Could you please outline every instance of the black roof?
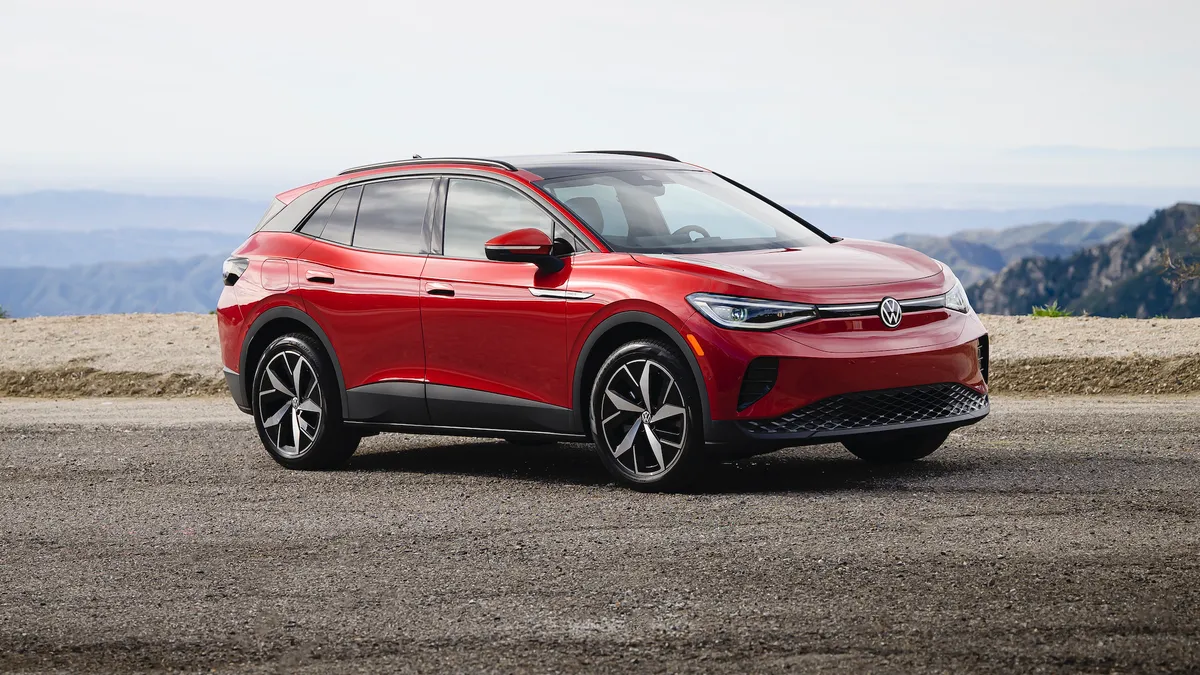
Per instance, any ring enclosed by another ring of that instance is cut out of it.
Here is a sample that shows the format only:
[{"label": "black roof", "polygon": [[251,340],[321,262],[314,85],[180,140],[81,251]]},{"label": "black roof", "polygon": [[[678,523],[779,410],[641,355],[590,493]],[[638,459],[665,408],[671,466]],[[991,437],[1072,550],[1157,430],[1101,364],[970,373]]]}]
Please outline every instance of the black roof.
[{"label": "black roof", "polygon": [[502,157],[497,159],[538,175],[545,179],[555,179],[594,173],[630,170],[688,170],[697,171],[701,169],[657,153],[635,154],[626,154],[626,151],[597,151]]},{"label": "black roof", "polygon": [[496,158],[422,157],[364,165],[344,170],[338,175],[344,175],[378,169],[404,169],[412,166],[448,163],[458,163],[503,168],[511,171],[526,170],[545,179],[556,179],[604,172],[672,169],[690,171],[703,171],[703,169],[681,162],[673,157],[661,153],[634,151],[610,150],[519,156]]}]

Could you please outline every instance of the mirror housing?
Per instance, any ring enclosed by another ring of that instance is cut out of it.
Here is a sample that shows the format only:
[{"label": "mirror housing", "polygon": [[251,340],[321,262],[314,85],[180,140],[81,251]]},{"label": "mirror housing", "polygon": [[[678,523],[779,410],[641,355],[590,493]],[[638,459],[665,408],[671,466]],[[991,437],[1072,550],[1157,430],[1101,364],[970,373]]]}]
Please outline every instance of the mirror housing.
[{"label": "mirror housing", "polygon": [[547,234],[537,228],[524,228],[496,236],[485,243],[485,252],[488,260],[508,262],[526,262],[536,264],[541,271],[553,273],[563,269],[564,264],[561,259],[552,255],[553,243]]}]

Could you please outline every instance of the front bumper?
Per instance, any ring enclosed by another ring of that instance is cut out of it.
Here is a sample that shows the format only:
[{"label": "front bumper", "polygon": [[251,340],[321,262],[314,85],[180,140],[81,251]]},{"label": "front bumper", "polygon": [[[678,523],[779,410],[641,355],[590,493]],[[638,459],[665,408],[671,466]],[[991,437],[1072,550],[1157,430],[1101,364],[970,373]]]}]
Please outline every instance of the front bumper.
[{"label": "front bumper", "polygon": [[[694,314],[684,327],[698,339],[705,353],[698,360],[705,378],[711,417],[706,426],[706,441],[713,443],[762,443],[777,446],[827,442],[864,434],[901,432],[917,428],[962,426],[982,419],[988,412],[987,386],[980,359],[987,350],[980,345],[987,332],[975,315],[937,310],[906,315],[907,328],[892,330],[862,322],[834,320],[813,322],[802,330],[761,332],[719,330],[702,317]],[[747,404],[741,386],[751,363],[764,356],[777,361],[774,381],[767,393]]]}]

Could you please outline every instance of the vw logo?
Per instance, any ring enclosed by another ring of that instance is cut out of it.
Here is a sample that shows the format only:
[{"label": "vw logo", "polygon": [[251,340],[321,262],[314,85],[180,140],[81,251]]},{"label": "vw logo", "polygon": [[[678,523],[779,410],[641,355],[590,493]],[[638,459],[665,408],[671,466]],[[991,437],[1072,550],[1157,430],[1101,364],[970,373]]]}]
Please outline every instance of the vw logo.
[{"label": "vw logo", "polygon": [[891,297],[886,297],[881,301],[880,310],[880,316],[885,326],[889,328],[895,328],[900,324],[902,316],[902,309],[900,303],[895,299]]},{"label": "vw logo", "polygon": [[641,416],[642,422],[648,424],[652,417],[650,411],[642,411]]}]

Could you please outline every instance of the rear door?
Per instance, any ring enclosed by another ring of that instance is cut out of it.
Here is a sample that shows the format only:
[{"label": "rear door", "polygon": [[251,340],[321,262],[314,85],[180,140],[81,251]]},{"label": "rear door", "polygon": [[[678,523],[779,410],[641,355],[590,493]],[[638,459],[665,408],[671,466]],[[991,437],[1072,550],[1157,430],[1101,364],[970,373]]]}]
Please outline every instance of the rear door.
[{"label": "rear door", "polygon": [[565,293],[571,265],[556,273],[543,273],[532,263],[487,261],[483,243],[495,236],[521,228],[539,228],[554,239],[559,226],[548,211],[511,186],[498,181],[457,176],[444,178],[443,223],[435,223],[434,254],[430,256],[423,275],[421,302],[426,357],[427,397],[433,424],[485,428],[566,431],[569,425],[570,388],[565,341]]},{"label": "rear door", "polygon": [[420,277],[427,258],[434,179],[426,176],[371,182],[331,194],[299,231],[316,239],[300,258],[297,271],[301,294],[312,317],[324,328],[336,353],[347,389],[347,418],[380,422],[428,423],[424,397],[425,358],[420,318]]}]

